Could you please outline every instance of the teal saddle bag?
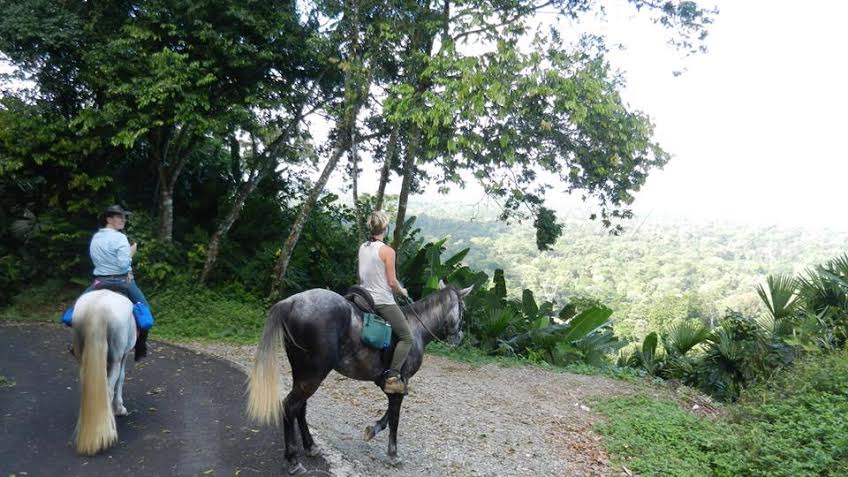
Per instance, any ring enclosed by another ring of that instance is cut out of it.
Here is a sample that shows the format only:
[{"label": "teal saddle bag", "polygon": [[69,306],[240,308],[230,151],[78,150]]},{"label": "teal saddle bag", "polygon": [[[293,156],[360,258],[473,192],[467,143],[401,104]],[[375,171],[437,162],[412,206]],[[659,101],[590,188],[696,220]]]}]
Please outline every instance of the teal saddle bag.
[{"label": "teal saddle bag", "polygon": [[370,347],[379,350],[385,350],[390,346],[392,337],[392,329],[391,324],[376,314],[367,312],[363,314],[363,322],[361,338],[363,343]]}]

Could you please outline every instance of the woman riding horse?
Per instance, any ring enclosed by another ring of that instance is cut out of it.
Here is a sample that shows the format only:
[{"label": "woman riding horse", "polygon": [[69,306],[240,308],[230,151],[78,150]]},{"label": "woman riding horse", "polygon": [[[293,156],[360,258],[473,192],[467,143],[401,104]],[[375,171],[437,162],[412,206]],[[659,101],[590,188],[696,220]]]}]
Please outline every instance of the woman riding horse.
[{"label": "woman riding horse", "polygon": [[407,290],[400,285],[396,278],[395,263],[396,254],[394,250],[383,242],[388,229],[388,217],[383,211],[375,211],[369,216],[368,223],[371,238],[360,246],[358,254],[358,271],[361,287],[367,291],[373,299],[377,313],[391,324],[393,333],[399,338],[392,358],[390,368],[385,371],[383,390],[387,393],[406,393],[406,386],[401,371],[412,346],[412,337],[407,320],[400,308],[395,302],[393,292],[408,298]]},{"label": "woman riding horse", "polygon": [[[282,416],[286,458],[289,463],[289,473],[293,474],[304,470],[298,459],[295,444],[295,424],[299,429],[304,451],[313,456],[319,453],[310,433],[306,418],[306,403],[332,370],[352,379],[375,382],[379,386],[390,361],[383,351],[369,347],[362,342],[363,321],[361,312],[343,296],[327,289],[312,289],[291,296],[275,304],[269,312],[257,351],[253,368],[249,375],[247,413],[254,421],[263,424],[277,424]],[[457,345],[463,338],[463,300],[472,289],[447,286],[410,305],[400,308],[409,322],[412,345],[403,367],[404,375],[408,378],[415,375],[422,365],[425,346],[434,339]],[[369,440],[388,427],[389,431],[388,454],[393,465],[400,462],[397,451],[397,435],[401,405],[404,398],[403,392],[386,392],[388,408],[384,416],[365,429],[365,439]],[[281,380],[277,349],[280,344],[284,345],[291,368],[292,387],[280,406]]]}]

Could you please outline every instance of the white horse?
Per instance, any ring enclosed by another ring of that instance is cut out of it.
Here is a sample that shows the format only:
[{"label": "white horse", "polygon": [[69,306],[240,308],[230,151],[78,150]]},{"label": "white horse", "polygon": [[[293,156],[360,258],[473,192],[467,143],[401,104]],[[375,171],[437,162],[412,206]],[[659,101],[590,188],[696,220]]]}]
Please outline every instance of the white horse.
[{"label": "white horse", "polygon": [[73,353],[80,365],[80,409],[75,434],[75,446],[80,455],[92,455],[114,444],[118,439],[115,417],[127,415],[127,409],[123,406],[122,391],[128,357],[136,342],[136,329],[131,301],[123,295],[107,290],[98,290],[83,294],[75,304],[72,321],[73,335]]}]

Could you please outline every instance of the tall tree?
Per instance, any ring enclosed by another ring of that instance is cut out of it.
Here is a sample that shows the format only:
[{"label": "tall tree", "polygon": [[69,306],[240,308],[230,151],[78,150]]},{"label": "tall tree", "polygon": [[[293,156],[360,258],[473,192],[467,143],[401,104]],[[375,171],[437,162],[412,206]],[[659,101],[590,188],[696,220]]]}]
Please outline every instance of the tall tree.
[{"label": "tall tree", "polygon": [[[338,65],[344,76],[344,86],[341,101],[330,109],[335,125],[330,156],[326,162],[319,177],[302,205],[281,250],[275,265],[272,283],[268,299],[273,300],[279,299],[290,259],[306,222],[326,184],[343,154],[349,150],[351,143],[351,133],[356,123],[356,119],[368,92],[372,76],[370,71],[369,54],[378,43],[370,38],[363,38],[363,33],[369,34],[368,23],[359,23],[361,5],[359,0],[345,0],[340,10],[336,10],[340,5],[330,4],[325,12],[331,18],[338,17],[338,30],[331,32],[330,36],[336,38],[343,55]],[[373,6],[369,1],[368,6]]]},{"label": "tall tree", "polygon": [[[624,81],[606,64],[603,38],[587,36],[568,45],[555,30],[548,34],[531,26],[535,13],[542,9],[555,9],[561,16],[575,19],[604,8],[599,2],[525,1],[493,2],[484,1],[444,2],[420,2],[410,9],[417,20],[408,44],[413,46],[398,60],[407,74],[389,86],[383,110],[388,123],[400,123],[405,131],[403,183],[395,229],[395,245],[399,242],[407,199],[414,177],[424,177],[415,164],[427,162],[436,166],[438,184],[461,183],[460,170],[470,171],[489,193],[503,202],[503,219],[534,217],[539,248],[546,249],[562,231],[551,209],[544,207],[544,191],[555,185],[597,199],[603,224],[620,231],[618,220],[631,216],[628,206],[651,169],[663,166],[669,157],[651,138],[653,129],[646,115],[628,110],[618,94]],[[660,3],[632,0],[631,4],[655,18],[659,24],[674,30],[672,43],[690,52],[701,51],[713,10],[706,10],[689,1]],[[538,181],[540,170],[557,174],[559,184],[546,184]],[[528,36],[534,41],[527,51],[519,46]],[[468,48],[468,41],[485,47]]]},{"label": "tall tree", "polygon": [[101,32],[99,41],[83,54],[87,81],[98,93],[98,100],[81,112],[80,123],[84,129],[114,127],[113,144],[131,148],[140,142],[157,169],[159,238],[168,241],[173,239],[174,193],[178,178],[198,145],[214,134],[223,135],[235,125],[257,123],[256,115],[276,105],[303,73],[303,52],[308,50],[295,2],[286,0],[237,2],[233,1],[192,0],[170,1],[148,0],[126,4],[118,28],[106,29],[101,25],[103,18],[95,7],[88,10],[84,19],[87,29]]}]

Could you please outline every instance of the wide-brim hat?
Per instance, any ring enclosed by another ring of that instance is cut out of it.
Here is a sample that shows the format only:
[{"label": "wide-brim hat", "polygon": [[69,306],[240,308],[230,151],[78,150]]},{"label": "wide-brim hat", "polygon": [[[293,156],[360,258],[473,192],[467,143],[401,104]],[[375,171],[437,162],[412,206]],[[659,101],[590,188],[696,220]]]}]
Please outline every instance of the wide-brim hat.
[{"label": "wide-brim hat", "polygon": [[112,205],[108,207],[102,214],[106,216],[115,215],[121,215],[128,216],[131,212],[127,210],[116,204],[117,205]]},{"label": "wide-brim hat", "polygon": [[116,215],[121,215],[126,218],[132,213],[119,205],[115,204],[108,207],[99,215],[99,220],[101,223],[105,223],[106,218]]}]

